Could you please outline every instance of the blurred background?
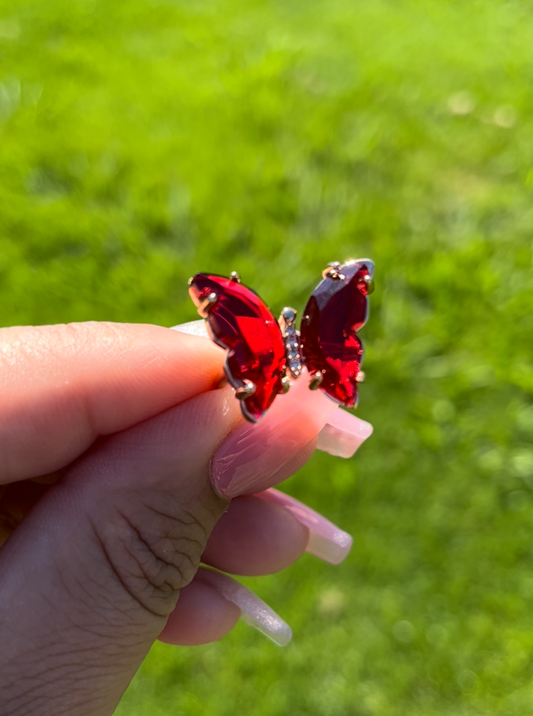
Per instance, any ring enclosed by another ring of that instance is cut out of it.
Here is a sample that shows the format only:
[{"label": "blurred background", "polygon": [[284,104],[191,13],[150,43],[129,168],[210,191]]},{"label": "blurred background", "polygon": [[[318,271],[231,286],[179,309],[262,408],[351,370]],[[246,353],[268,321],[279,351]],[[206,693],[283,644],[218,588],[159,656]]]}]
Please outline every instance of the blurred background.
[{"label": "blurred background", "polygon": [[533,359],[532,203],[533,187],[533,9],[528,0],[158,0],[2,0],[0,7],[0,323],[4,325],[87,320],[141,321],[171,325],[196,318],[185,281],[194,271],[237,272],[278,312],[286,303],[302,309],[328,261],[369,255],[377,264],[370,320],[362,333],[367,349],[359,415],[375,424],[375,434],[351,461],[319,454],[283,487],[354,534],[354,549],[344,564],[334,569],[307,555],[281,576],[244,580],[294,627],[294,642],[282,651],[242,624],[221,643],[188,650],[156,645],[123,700],[118,716],[182,714],[186,716],[474,716],[531,714],[533,699]]}]

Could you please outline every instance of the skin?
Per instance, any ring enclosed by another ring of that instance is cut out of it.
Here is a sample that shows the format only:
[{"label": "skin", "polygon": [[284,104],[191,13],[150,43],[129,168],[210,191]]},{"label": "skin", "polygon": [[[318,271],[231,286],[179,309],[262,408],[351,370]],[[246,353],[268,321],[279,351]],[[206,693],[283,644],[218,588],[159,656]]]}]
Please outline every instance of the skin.
[{"label": "skin", "polygon": [[[240,614],[237,608],[218,594],[197,572],[200,561],[232,574],[259,575],[279,571],[298,559],[307,545],[308,531],[284,509],[252,495],[235,498],[230,505],[215,494],[210,483],[210,459],[219,445],[242,421],[238,404],[229,388],[217,388],[223,377],[224,352],[204,339],[149,325],[90,323],[55,326],[0,329],[0,567],[0,692],[2,716],[106,716],[111,715],[132,677],[163,628],[165,641],[189,646],[219,639],[231,630]],[[279,482],[300,468],[314,450],[314,441],[288,461],[271,482]]]}]

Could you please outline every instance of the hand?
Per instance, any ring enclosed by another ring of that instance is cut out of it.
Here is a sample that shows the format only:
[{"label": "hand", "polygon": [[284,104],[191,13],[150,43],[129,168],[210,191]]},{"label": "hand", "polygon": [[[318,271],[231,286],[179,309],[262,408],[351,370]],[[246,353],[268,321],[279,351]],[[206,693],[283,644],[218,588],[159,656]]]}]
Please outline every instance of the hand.
[{"label": "hand", "polygon": [[0,544],[16,528],[0,550],[0,695],[3,716],[59,714],[109,716],[156,637],[177,644],[199,644],[219,638],[232,628],[243,609],[280,644],[288,638],[288,627],[280,620],[262,621],[256,598],[225,575],[199,567],[200,562],[234,574],[265,574],[285,568],[306,549],[338,562],[350,547],[350,538],[308,508],[269,488],[295,472],[312,455],[317,435],[329,418],[333,426],[323,439],[334,452],[344,440],[355,448],[372,430],[357,418],[339,416],[333,402],[298,383],[287,396],[280,396],[265,419],[255,427],[244,422],[231,389],[218,387],[223,377],[224,352],[205,339],[154,326],[88,323],[63,326],[0,329],[0,456]]}]

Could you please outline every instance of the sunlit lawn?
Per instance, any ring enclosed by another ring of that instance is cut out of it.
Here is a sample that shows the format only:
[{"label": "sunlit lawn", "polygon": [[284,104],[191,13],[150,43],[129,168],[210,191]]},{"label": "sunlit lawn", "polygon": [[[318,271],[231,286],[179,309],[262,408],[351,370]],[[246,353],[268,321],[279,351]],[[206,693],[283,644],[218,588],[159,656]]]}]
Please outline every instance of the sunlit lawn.
[{"label": "sunlit lawn", "polygon": [[377,287],[364,337],[367,349],[360,415],[374,424],[376,433],[352,461],[340,461],[319,453],[285,488],[355,534],[353,554],[336,569],[307,556],[283,575],[246,581],[294,626],[294,643],[282,651],[242,625],[220,644],[188,650],[156,645],[117,711],[122,716],[182,714],[186,716],[460,716],[529,714],[533,700],[533,401],[533,205],[533,11],[528,1],[330,0],[198,1],[4,0],[0,5],[0,317],[3,324],[88,320],[147,321],[170,325],[196,316],[186,292],[186,279],[194,271],[239,272],[277,312],[285,303],[302,308],[327,261],[369,254],[377,264]]}]

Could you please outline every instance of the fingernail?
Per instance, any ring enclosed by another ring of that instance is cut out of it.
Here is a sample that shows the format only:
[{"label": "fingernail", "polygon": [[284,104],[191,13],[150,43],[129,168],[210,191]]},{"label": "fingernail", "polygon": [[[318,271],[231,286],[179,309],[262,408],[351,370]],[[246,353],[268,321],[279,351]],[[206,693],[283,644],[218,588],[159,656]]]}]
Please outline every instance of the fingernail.
[{"label": "fingernail", "polygon": [[177,325],[172,327],[171,330],[173,330],[189,334],[204,337],[209,337],[206,328],[206,323],[203,319],[193,321]]},{"label": "fingernail", "polygon": [[289,460],[313,440],[324,426],[336,408],[336,404],[320,391],[311,391],[308,387],[308,377],[305,372],[300,379],[293,384],[288,394],[278,396],[264,418],[258,424],[251,424],[243,421],[228,437],[217,450],[211,464],[213,487],[218,494],[226,499],[263,490],[271,486],[270,480],[282,467]]},{"label": "fingernail", "polygon": [[318,513],[294,498],[273,488],[257,494],[257,497],[280,506],[288,511],[303,525],[309,529],[309,538],[306,551],[311,554],[331,564],[336,565],[343,561],[350,551],[353,543],[353,538],[347,533]]},{"label": "fingernail", "polygon": [[371,424],[349,413],[341,408],[337,408],[333,413],[324,427],[319,433],[318,438],[317,448],[332,455],[350,459],[360,446],[373,432],[373,428]]},{"label": "fingernail", "polygon": [[279,646],[286,646],[292,638],[292,630],[286,622],[264,602],[251,591],[235,580],[219,572],[201,568],[198,572],[196,577],[206,582],[220,593],[223,597],[237,606],[241,611],[241,620],[267,637]]},{"label": "fingernail", "polygon": [[[317,449],[339,457],[347,458],[352,457],[361,444],[372,434],[373,428],[371,424],[358,418],[339,407],[333,411],[329,419],[318,435]],[[206,328],[205,320],[196,320],[175,326],[171,329],[203,337],[209,337]]]}]

